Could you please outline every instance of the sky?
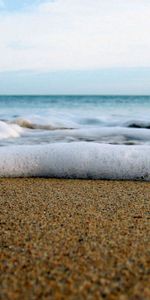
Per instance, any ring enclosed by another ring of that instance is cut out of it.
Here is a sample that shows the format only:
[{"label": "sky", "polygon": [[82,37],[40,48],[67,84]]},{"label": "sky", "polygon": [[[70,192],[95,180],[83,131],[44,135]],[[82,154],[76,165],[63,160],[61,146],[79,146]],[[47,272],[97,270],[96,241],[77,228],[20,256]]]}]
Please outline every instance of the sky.
[{"label": "sky", "polygon": [[0,94],[150,94],[150,36],[149,32],[150,24],[150,0],[144,0],[42,0],[0,0]]}]

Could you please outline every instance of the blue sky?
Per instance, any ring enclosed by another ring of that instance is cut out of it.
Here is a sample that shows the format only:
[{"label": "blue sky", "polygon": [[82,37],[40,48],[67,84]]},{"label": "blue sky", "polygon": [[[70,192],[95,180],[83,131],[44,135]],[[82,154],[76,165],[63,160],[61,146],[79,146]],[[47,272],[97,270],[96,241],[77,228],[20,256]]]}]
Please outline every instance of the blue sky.
[{"label": "blue sky", "polygon": [[36,5],[40,3],[41,2],[43,1],[37,0],[24,0],[26,1],[20,0],[0,0],[0,5],[1,9],[5,10],[6,11],[17,11],[21,10],[26,9],[31,5]]},{"label": "blue sky", "polygon": [[0,94],[110,94],[150,94],[150,37],[149,33],[150,23],[150,0],[104,0],[36,0],[0,0]]}]

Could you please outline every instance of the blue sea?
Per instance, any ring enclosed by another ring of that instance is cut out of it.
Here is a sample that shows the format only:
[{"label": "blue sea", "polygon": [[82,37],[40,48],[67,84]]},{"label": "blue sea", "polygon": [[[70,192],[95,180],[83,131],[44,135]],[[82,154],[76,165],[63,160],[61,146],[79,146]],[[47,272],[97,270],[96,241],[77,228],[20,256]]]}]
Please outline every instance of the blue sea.
[{"label": "blue sea", "polygon": [[119,179],[144,179],[149,180],[150,172],[150,96],[0,96],[0,176],[37,176],[56,177],[79,178],[96,178]]}]

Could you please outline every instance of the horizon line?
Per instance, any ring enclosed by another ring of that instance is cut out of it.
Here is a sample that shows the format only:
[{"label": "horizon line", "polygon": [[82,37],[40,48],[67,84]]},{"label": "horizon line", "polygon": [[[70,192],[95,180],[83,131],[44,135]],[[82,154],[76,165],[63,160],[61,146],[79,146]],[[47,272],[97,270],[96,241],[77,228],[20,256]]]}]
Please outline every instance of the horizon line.
[{"label": "horizon line", "polygon": [[60,94],[35,94],[37,93],[33,94],[32,93],[30,94],[15,94],[11,93],[13,94],[0,94],[0,97],[6,96],[7,97],[12,96],[16,97],[25,96],[30,96],[37,97],[44,96],[51,97],[49,96],[55,97],[60,96],[64,97],[67,96],[65,97],[81,96],[86,97],[84,96],[88,97],[92,96],[103,97],[112,96],[116,96],[120,97],[118,96],[124,97],[122,96],[129,97],[142,97],[142,96],[146,97],[150,97],[150,94],[112,94],[114,93],[110,94],[62,94],[64,93]]}]

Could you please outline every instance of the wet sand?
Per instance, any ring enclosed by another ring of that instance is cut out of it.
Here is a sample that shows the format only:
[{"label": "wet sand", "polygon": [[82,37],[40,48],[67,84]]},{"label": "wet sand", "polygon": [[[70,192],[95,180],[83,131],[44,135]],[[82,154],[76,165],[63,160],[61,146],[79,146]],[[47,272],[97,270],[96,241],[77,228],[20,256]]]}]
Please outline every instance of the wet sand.
[{"label": "wet sand", "polygon": [[67,180],[45,179],[0,179],[0,191],[1,249],[1,284],[0,295],[1,299],[71,299],[96,299],[145,300],[150,299],[150,183],[142,182],[117,181]]}]

